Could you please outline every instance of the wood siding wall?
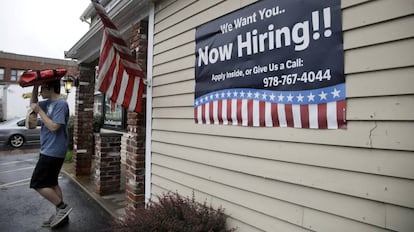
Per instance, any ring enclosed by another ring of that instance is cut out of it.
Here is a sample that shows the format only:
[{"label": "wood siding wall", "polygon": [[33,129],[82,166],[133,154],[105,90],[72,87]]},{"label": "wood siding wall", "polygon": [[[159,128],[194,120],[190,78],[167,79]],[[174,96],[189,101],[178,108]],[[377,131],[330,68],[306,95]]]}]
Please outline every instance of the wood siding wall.
[{"label": "wood siding wall", "polygon": [[228,223],[242,231],[345,231],[414,231],[414,38],[414,0],[342,0],[347,104],[348,130],[321,130],[282,128],[259,128],[235,126],[205,125],[195,125],[193,117],[194,90],[195,36],[196,27],[254,2],[253,0],[198,0],[166,0],[156,2],[154,38],[152,160],[152,196],[168,191],[178,192],[189,197],[194,193],[197,200],[206,201],[216,207],[222,206],[230,217]]}]

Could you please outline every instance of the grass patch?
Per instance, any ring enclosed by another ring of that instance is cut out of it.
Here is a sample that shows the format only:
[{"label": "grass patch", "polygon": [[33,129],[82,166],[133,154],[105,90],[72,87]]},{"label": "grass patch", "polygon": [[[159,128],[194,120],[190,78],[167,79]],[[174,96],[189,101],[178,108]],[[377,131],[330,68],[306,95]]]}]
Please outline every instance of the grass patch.
[{"label": "grass patch", "polygon": [[64,161],[67,162],[72,162],[73,151],[72,150],[68,150],[66,154],[65,159]]}]

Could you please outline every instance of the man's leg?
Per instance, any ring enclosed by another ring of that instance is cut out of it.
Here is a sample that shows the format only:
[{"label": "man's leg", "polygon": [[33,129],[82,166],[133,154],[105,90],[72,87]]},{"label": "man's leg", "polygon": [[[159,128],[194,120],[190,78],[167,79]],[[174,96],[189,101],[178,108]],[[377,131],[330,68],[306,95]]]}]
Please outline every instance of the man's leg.
[{"label": "man's leg", "polygon": [[53,227],[57,225],[64,220],[68,220],[68,215],[72,210],[72,208],[68,206],[63,202],[62,191],[58,184],[58,176],[61,168],[63,164],[64,160],[63,158],[58,158],[46,156],[41,154],[34,170],[30,184],[30,188],[34,189],[42,196],[49,201],[55,205],[56,209],[56,214],[49,218],[42,226]]},{"label": "man's leg", "polygon": [[52,187],[53,189],[60,198],[63,202],[63,196],[62,191],[59,185],[55,185],[57,186]]},{"label": "man's leg", "polygon": [[[62,200],[58,202],[63,202],[62,192],[60,186],[58,185],[51,188],[44,188],[36,190],[44,197],[44,198],[48,200],[56,206],[56,211],[58,211],[58,208],[56,203],[53,203],[56,202],[57,202],[56,194],[60,200],[61,199]],[[54,218],[56,215],[54,214],[47,220],[43,222],[42,227],[51,227],[51,223],[53,222]],[[69,220],[69,216],[67,216],[61,221],[67,223]],[[54,192],[55,192],[55,194],[51,193]]]},{"label": "man's leg", "polygon": [[56,191],[56,185],[55,187],[49,188],[40,188],[35,190],[46,199],[52,203],[56,206],[62,202],[62,194],[60,189],[60,187],[58,191]]},{"label": "man's leg", "polygon": [[56,213],[51,219],[49,224],[52,228],[58,225],[62,222],[67,222],[69,218],[68,217],[69,214],[72,210],[73,209],[63,202],[63,196],[62,191],[58,184],[54,186],[50,188],[45,188],[37,190],[41,195],[51,202],[56,206]]}]

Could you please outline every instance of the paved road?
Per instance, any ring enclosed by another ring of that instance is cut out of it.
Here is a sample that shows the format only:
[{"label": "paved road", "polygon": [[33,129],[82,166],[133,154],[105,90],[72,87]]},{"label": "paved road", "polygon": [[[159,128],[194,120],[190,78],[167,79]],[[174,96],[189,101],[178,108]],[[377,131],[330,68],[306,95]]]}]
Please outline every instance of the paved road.
[{"label": "paved road", "polygon": [[[23,232],[51,231],[51,229],[41,227],[42,222],[55,212],[54,207],[46,200],[42,198],[39,194],[29,187],[29,183],[32,172],[37,160],[37,153],[24,154],[0,155],[0,231]],[[69,223],[52,230],[53,231],[75,232],[90,231],[111,231],[112,217],[98,204],[87,194],[66,176],[60,175],[60,185],[64,193],[64,198],[66,203],[70,204],[73,210],[70,216]]]},{"label": "paved road", "polygon": [[5,145],[1,144],[0,147],[0,155],[9,154],[20,154],[35,153],[39,151],[40,147],[40,145],[24,145],[20,148],[14,148],[9,145]]}]

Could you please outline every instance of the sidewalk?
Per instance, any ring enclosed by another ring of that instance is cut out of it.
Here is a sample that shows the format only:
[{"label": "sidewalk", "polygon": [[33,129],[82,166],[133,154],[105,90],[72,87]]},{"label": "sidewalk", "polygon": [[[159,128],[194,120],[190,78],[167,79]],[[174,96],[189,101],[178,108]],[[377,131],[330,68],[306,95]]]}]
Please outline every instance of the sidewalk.
[{"label": "sidewalk", "polygon": [[[79,177],[75,176],[74,170],[72,162],[65,162],[62,168],[62,172],[69,178],[82,188],[84,191],[100,205],[110,214],[115,218],[123,218],[125,214],[125,183],[121,180],[121,189],[119,193],[105,196],[101,196],[95,193],[93,179],[93,173],[89,176],[83,176]],[[124,177],[125,177],[124,172],[125,170],[124,165],[121,165],[121,177]],[[122,179],[126,178],[121,178]]]},{"label": "sidewalk", "polygon": [[60,226],[53,229],[41,227],[43,221],[47,219],[56,212],[55,206],[42,197],[34,190],[29,188],[30,178],[34,168],[38,160],[38,152],[21,151],[17,154],[14,152],[4,152],[0,157],[0,187],[1,191],[0,204],[0,231],[51,232],[89,231],[104,232],[113,231],[115,223],[113,215],[107,211],[108,207],[103,208],[98,202],[97,198],[92,198],[82,187],[79,183],[71,180],[70,175],[64,174],[59,176],[59,183],[66,201],[73,209],[68,223],[64,223]]}]

